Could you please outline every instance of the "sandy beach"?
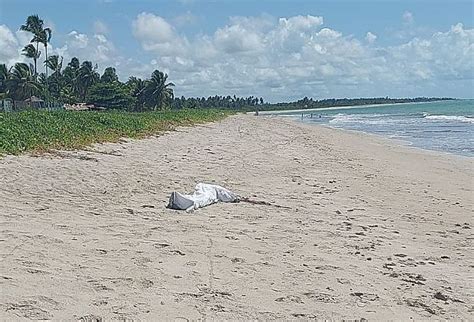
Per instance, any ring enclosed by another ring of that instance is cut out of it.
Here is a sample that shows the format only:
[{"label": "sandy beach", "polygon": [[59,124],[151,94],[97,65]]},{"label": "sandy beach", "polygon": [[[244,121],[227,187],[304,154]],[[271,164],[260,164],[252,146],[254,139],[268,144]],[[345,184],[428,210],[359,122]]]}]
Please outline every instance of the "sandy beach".
[{"label": "sandy beach", "polygon": [[[277,117],[237,115],[216,123],[187,128],[144,140],[97,145],[86,151],[65,151],[43,156],[8,156],[0,159],[1,279],[0,320],[42,319],[93,321],[97,319],[174,320],[221,319],[411,319],[473,319],[473,187],[474,159],[425,151],[400,145],[393,141],[369,135],[309,125]],[[174,211],[165,208],[171,191],[191,192],[197,182],[218,183],[245,197],[268,202],[273,205],[235,204],[216,204],[192,213]]]}]

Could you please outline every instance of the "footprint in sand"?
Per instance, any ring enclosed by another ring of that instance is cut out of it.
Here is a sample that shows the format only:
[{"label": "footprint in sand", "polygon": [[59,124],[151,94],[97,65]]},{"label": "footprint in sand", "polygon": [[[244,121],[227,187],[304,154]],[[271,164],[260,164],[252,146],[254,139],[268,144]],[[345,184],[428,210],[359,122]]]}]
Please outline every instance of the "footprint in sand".
[{"label": "footprint in sand", "polygon": [[151,259],[147,257],[136,257],[138,258],[133,258],[133,260],[134,264],[138,266],[143,268],[147,267],[149,263],[153,262],[152,259]]},{"label": "footprint in sand", "polygon": [[295,295],[288,295],[284,297],[281,297],[274,300],[277,302],[291,302],[300,304],[304,304],[304,303],[300,297]]},{"label": "footprint in sand", "polygon": [[232,263],[237,264],[243,263],[246,261],[242,258],[235,257],[237,258],[232,258],[231,261]]},{"label": "footprint in sand", "polygon": [[320,302],[327,303],[337,303],[338,301],[335,297],[331,295],[326,293],[321,293],[315,292],[309,291],[311,292],[306,292],[302,294],[304,295],[310,299]]},{"label": "footprint in sand", "polygon": [[7,303],[5,311],[12,313],[20,317],[35,320],[50,320],[53,316],[49,311],[53,310],[57,310],[61,308],[60,303],[48,297],[44,296],[36,296],[31,298],[14,303]]},{"label": "footprint in sand", "polygon": [[96,315],[90,314],[78,318],[78,321],[83,322],[101,322],[103,321],[102,317]]},{"label": "footprint in sand", "polygon": [[359,298],[357,299],[364,303],[366,302],[379,300],[379,298],[377,294],[368,293],[358,292],[352,292],[354,293],[350,293],[350,295]]},{"label": "footprint in sand", "polygon": [[7,303],[5,311],[12,313],[20,317],[23,317],[28,319],[37,320],[48,320],[52,318],[52,314],[45,310],[35,305],[37,303],[34,301],[21,301],[17,303]]}]

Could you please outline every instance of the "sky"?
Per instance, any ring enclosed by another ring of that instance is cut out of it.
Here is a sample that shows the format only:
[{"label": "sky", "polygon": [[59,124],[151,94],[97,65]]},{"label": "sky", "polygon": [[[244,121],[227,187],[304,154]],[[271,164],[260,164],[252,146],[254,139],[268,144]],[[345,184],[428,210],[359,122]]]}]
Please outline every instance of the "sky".
[{"label": "sky", "polygon": [[122,81],[132,75],[146,79],[155,68],[166,72],[175,86],[175,94],[189,96],[229,95],[262,97],[268,102],[289,101],[307,96],[315,98],[436,96],[466,98],[474,98],[474,5],[472,0],[322,0],[60,0],[0,0],[0,62],[11,66],[17,61],[29,61],[21,55],[21,49],[29,42],[31,35],[18,30],[29,14],[38,14],[54,32],[48,53],[64,56],[64,66],[73,56],[96,63],[100,72],[108,66],[115,67]]}]

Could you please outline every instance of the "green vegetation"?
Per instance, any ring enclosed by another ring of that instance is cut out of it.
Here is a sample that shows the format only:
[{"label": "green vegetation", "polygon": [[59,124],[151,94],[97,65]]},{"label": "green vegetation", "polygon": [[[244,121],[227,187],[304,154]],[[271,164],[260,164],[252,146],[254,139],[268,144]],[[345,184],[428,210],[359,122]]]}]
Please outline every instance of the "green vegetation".
[{"label": "green vegetation", "polygon": [[387,104],[410,103],[428,102],[444,100],[453,100],[453,98],[422,97],[412,98],[391,98],[387,97],[371,98],[353,98],[331,99],[315,100],[306,97],[294,102],[270,104],[265,104],[261,106],[260,110],[282,110],[305,109],[336,107],[353,106],[370,105]]},{"label": "green vegetation", "polygon": [[14,113],[0,113],[0,155],[9,154],[17,154],[29,151],[45,151],[51,149],[67,149],[80,148],[97,142],[116,141],[122,137],[140,138],[156,134],[167,130],[171,130],[178,126],[183,126],[218,120],[226,117],[230,113],[212,109],[205,110],[190,110],[136,113],[119,111],[113,112],[84,112],[62,111],[55,112],[29,111]]},{"label": "green vegetation", "polygon": [[347,98],[337,99],[328,99],[316,100],[306,97],[298,101],[281,103],[265,103],[262,98],[252,97],[242,98],[234,96],[213,96],[206,98],[187,98],[183,97],[174,99],[170,108],[176,109],[185,108],[221,108],[235,110],[250,111],[261,110],[259,111],[280,110],[307,109],[334,107],[352,106],[361,105],[387,104],[403,103],[426,102],[444,100],[452,100],[452,98],[431,98],[427,97],[409,98],[391,98],[387,97],[373,98],[357,98],[351,99]]},{"label": "green vegetation", "polygon": [[134,98],[130,96],[124,87],[119,85],[117,82],[107,83],[102,83],[102,82],[92,86],[90,90],[86,99],[87,102],[103,107],[107,109],[123,109],[124,106],[129,106],[134,104]]}]

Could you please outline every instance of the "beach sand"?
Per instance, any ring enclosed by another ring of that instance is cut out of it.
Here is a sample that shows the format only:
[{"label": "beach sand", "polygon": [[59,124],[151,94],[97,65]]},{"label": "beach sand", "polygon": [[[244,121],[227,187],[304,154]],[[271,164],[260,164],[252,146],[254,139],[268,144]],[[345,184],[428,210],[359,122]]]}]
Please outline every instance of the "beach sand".
[{"label": "beach sand", "polygon": [[[237,115],[217,123],[185,128],[144,140],[124,140],[119,143],[96,145],[89,151],[68,151],[42,156],[8,156],[0,159],[1,267],[0,319],[59,319],[91,321],[95,318],[153,320],[160,319],[324,319],[473,319],[473,179],[474,159],[434,153],[399,145],[389,140],[365,134],[308,125],[281,118]],[[191,214],[165,209],[171,191],[191,192],[197,182],[218,183],[243,196],[268,202],[275,206],[245,203],[212,205]]]}]

